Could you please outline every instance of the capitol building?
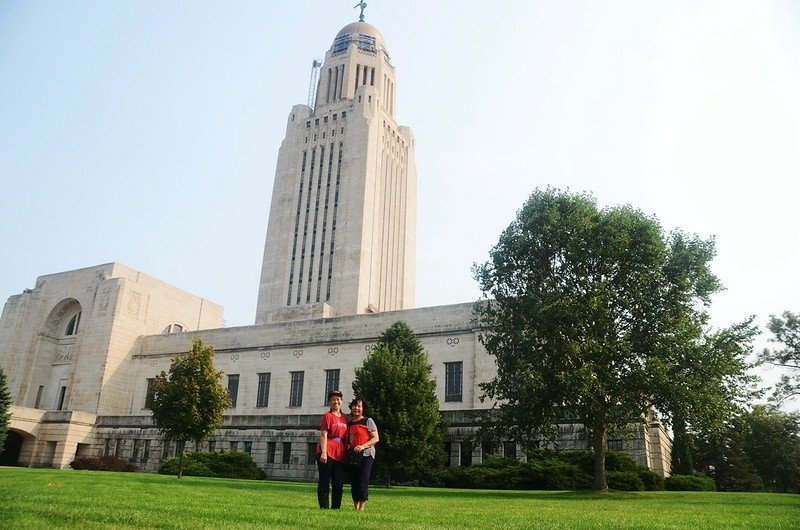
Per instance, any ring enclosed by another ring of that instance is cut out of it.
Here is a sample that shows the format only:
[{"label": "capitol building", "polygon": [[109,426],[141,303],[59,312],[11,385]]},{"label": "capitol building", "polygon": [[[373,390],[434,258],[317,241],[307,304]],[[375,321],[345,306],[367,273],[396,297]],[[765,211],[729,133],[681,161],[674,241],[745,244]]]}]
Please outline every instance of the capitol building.
[{"label": "capitol building", "polygon": [[[482,347],[471,303],[422,308],[414,307],[417,187],[413,130],[396,122],[398,91],[395,68],[382,34],[367,22],[354,22],[339,30],[318,69],[315,98],[290,109],[276,167],[254,325],[223,329],[223,307],[115,262],[40,276],[33,287],[7,299],[0,320],[0,362],[6,374],[12,399],[10,431],[0,459],[0,465],[66,468],[75,457],[115,455],[153,472],[165,458],[175,454],[175,443],[168,443],[154,426],[149,406],[152,379],[169,368],[171,359],[189,350],[194,338],[214,347],[216,369],[221,370],[232,401],[221,428],[197,447],[190,443],[186,450],[237,450],[249,453],[271,479],[311,480],[316,477],[315,451],[319,421],[331,389],[343,389],[347,401],[355,374],[384,330],[399,320],[408,323],[427,351],[442,416],[447,423],[446,449],[451,467],[480,463],[487,451],[467,439],[476,429],[476,416],[493,405],[481,400],[480,383],[491,380],[496,372],[494,360]],[[627,435],[609,439],[609,448],[628,452],[640,463],[666,476],[670,471],[671,442],[660,421],[631,425]],[[582,424],[559,423],[559,447],[586,448]],[[515,440],[497,440],[492,453],[525,459]]]}]

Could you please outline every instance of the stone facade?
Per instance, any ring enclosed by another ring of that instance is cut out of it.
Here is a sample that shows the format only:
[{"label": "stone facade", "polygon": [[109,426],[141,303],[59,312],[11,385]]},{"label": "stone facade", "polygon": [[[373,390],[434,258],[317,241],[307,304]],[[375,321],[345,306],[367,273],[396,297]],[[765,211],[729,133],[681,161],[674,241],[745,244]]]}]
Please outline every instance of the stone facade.
[{"label": "stone facade", "polygon": [[375,27],[362,22],[349,24],[337,34],[322,66],[315,106],[295,105],[288,116],[286,134],[279,151],[263,259],[256,323],[287,321],[303,316],[311,318],[360,314],[414,307],[416,230],[416,175],[413,134],[409,128],[395,123],[395,74],[383,38]]},{"label": "stone facade", "polygon": [[[117,455],[151,472],[176,449],[155,429],[147,404],[149,381],[168,367],[172,358],[187,351],[195,337],[216,348],[215,362],[235,400],[220,429],[197,450],[237,449],[250,453],[271,478],[310,480],[317,474],[314,459],[320,415],[325,411],[327,390],[341,388],[347,401],[355,373],[387,327],[402,320],[413,329],[428,352],[441,413],[449,425],[447,444],[451,466],[478,463],[489,453],[524,458],[514,440],[499,440],[491,447],[472,446],[467,438],[476,431],[475,417],[492,405],[481,401],[479,385],[495,376],[495,364],[480,343],[471,303],[413,309],[416,220],[416,177],[413,134],[395,122],[395,74],[381,33],[367,23],[353,23],[340,30],[325,58],[314,108],[299,104],[292,109],[278,160],[259,291],[256,325],[222,329],[222,307],[116,263],[42,276],[33,288],[8,299],[0,319],[0,363],[6,371],[13,400],[11,431],[0,463],[64,468],[77,456]],[[662,425],[652,417],[647,425],[632,424],[627,435],[609,439],[609,447],[626,450],[642,464],[666,475],[669,471],[670,441]],[[559,447],[586,448],[581,426],[567,422],[559,426]]]}]

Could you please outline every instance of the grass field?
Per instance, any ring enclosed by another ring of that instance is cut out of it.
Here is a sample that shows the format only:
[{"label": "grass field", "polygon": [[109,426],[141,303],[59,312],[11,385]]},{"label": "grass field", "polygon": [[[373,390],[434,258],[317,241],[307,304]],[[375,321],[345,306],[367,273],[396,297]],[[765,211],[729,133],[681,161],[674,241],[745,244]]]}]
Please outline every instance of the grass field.
[{"label": "grass field", "polygon": [[346,485],[343,510],[335,513],[316,509],[315,484],[214,479],[187,477],[180,479],[152,474],[9,468],[0,468],[0,528],[334,528],[338,529],[393,528],[413,529],[442,528],[474,529],[501,528],[657,528],[715,529],[800,528],[800,495],[687,492],[655,492],[598,494],[579,492],[524,492],[473,490],[447,490],[399,487],[371,489],[367,511],[360,513],[353,511]]}]

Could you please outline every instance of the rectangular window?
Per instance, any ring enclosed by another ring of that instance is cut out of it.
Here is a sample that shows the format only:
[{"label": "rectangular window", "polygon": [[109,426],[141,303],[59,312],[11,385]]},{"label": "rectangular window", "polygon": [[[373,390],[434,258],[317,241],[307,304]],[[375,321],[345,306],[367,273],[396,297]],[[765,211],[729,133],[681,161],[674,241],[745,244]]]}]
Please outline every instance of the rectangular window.
[{"label": "rectangular window", "polygon": [[452,451],[452,443],[450,442],[445,442],[444,445],[444,449],[446,457],[445,464],[446,467],[450,467],[451,465]]},{"label": "rectangular window", "polygon": [[170,443],[168,440],[164,440],[163,447],[162,460],[167,458],[169,457],[169,453],[170,447],[169,448]]},{"label": "rectangular window", "polygon": [[246,454],[250,455],[252,452],[252,442],[248,441],[244,441],[246,442],[243,442],[243,450]]},{"label": "rectangular window", "polygon": [[482,456],[482,461],[486,461],[487,457],[493,456],[497,456],[497,444],[493,442],[482,442],[481,446]]},{"label": "rectangular window", "polygon": [[461,402],[462,400],[463,362],[449,362],[445,363],[445,402]]},{"label": "rectangular window", "polygon": [[323,404],[324,405],[328,403],[327,397],[332,391],[340,389],[339,388],[340,369],[332,369],[330,370],[325,370],[326,380],[326,384],[324,398],[325,400]]},{"label": "rectangular window", "polygon": [[147,439],[145,440],[144,441],[144,446],[142,452],[141,461],[146,463],[149,457],[149,456],[151,440]]},{"label": "rectangular window", "polygon": [[302,406],[304,372],[300,371],[290,372],[291,377],[290,398],[289,407],[298,407]]},{"label": "rectangular window", "polygon": [[134,439],[133,442],[133,446],[131,454],[130,461],[133,462],[137,461],[139,458],[139,454],[141,441],[138,439]]},{"label": "rectangular window", "polygon": [[64,402],[65,400],[66,386],[61,386],[59,392],[57,403],[56,410],[63,410]]},{"label": "rectangular window", "polygon": [[268,406],[269,393],[270,387],[271,373],[258,373],[258,387],[257,394],[256,407],[260,407],[263,408]]},{"label": "rectangular window", "polygon": [[465,467],[471,466],[472,462],[472,457],[473,447],[472,443],[468,442],[461,442],[460,447],[460,466]]},{"label": "rectangular window", "polygon": [[517,458],[517,451],[516,442],[511,441],[503,442],[503,456],[507,458]]},{"label": "rectangular window", "polygon": [[623,444],[623,440],[621,439],[609,439],[607,442],[607,448],[610,450],[617,451],[621,451],[624,449]]},{"label": "rectangular window", "polygon": [[230,441],[230,450],[233,451],[238,451],[238,441]]},{"label": "rectangular window", "polygon": [[275,463],[276,449],[276,442],[268,442],[267,453],[267,462],[270,463]]},{"label": "rectangular window", "polygon": [[44,390],[44,386],[40,385],[38,388],[35,404],[34,408],[38,409],[40,407],[42,395]]},{"label": "rectangular window", "polygon": [[236,406],[238,393],[239,379],[239,374],[229,374],[228,377],[228,389],[230,400],[230,408],[235,408]]},{"label": "rectangular window", "polygon": [[208,451],[211,452],[215,452],[216,447],[216,443],[215,440],[209,440],[208,445]]},{"label": "rectangular window", "polygon": [[152,407],[154,396],[154,390],[153,388],[154,378],[147,378],[146,383],[147,384],[146,389],[146,393],[144,405],[144,409],[151,409]]},{"label": "rectangular window", "polygon": [[283,442],[282,464],[288,464],[290,463],[291,451],[291,442]]},{"label": "rectangular window", "polygon": [[105,441],[104,452],[104,456],[109,456],[111,453],[111,448],[112,440],[110,439],[106,439]]},{"label": "rectangular window", "polygon": [[307,465],[314,465],[316,462],[316,449],[317,443],[307,443]]}]

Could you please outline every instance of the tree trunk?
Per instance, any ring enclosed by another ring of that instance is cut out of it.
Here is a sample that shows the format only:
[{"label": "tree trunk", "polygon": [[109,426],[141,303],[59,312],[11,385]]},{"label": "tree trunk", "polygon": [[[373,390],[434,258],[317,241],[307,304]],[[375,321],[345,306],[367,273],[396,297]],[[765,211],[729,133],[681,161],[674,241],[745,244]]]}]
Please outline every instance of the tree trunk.
[{"label": "tree trunk", "polygon": [[608,487],[606,477],[605,461],[607,441],[607,432],[608,426],[604,422],[594,427],[593,445],[594,457],[594,485],[593,487],[595,491],[607,491]]},{"label": "tree trunk", "polygon": [[179,469],[177,479],[181,479],[183,474],[184,456],[185,447],[185,443],[186,442],[182,441],[177,442],[179,449]]}]

